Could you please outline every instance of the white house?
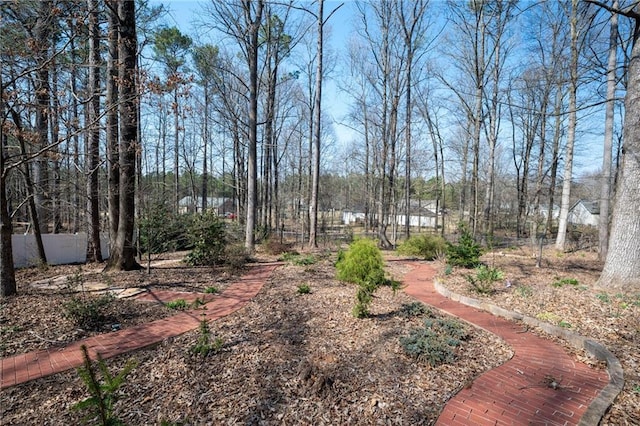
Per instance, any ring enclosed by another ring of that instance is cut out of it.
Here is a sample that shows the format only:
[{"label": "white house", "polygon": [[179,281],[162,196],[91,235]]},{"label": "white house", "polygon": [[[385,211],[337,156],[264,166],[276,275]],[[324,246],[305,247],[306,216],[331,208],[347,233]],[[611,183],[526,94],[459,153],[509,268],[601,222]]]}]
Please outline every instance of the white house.
[{"label": "white house", "polygon": [[581,225],[598,226],[600,211],[598,201],[581,200],[579,200],[570,208],[567,221],[572,224]]},{"label": "white house", "polygon": [[[409,217],[410,227],[435,227],[436,215],[433,211],[424,208],[419,211],[415,210],[410,213]],[[343,211],[343,223],[346,225],[350,225],[356,223],[364,223],[365,219],[365,214],[362,212]],[[400,226],[405,225],[406,215],[402,214],[397,214],[395,218],[395,223]],[[371,216],[375,219],[377,216],[374,212]],[[389,222],[389,223],[393,222],[391,216]]]},{"label": "white house", "polygon": [[[206,205],[208,209],[212,209],[220,215],[224,214],[228,211],[233,211],[233,204],[228,198],[218,197],[207,197]],[[187,196],[179,199],[179,213],[183,214],[190,212],[200,212],[202,205],[202,197],[198,196],[198,197]]]}]

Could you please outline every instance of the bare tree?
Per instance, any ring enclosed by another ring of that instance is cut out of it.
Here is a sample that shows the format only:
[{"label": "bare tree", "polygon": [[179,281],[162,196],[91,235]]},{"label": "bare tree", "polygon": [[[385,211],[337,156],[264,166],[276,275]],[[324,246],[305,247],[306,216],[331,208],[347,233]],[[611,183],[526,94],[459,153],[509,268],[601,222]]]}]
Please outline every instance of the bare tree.
[{"label": "bare tree", "polygon": [[263,14],[265,6],[264,0],[235,2],[229,3],[212,0],[209,11],[215,21],[214,26],[224,34],[232,39],[237,45],[247,66],[248,74],[248,81],[241,81],[248,89],[248,119],[246,124],[248,137],[247,156],[247,170],[245,238],[245,249],[250,253],[255,252],[255,234],[257,210],[257,153],[258,131],[258,80],[259,42],[260,29],[263,22]]},{"label": "bare tree", "polygon": [[624,144],[616,192],[616,196],[613,208],[609,247],[603,270],[598,282],[599,286],[634,290],[640,289],[640,217],[637,213],[637,207],[640,200],[640,127],[637,118],[640,113],[640,33],[637,29],[640,25],[640,14],[637,3],[626,9],[614,9],[606,4],[597,1],[589,0],[589,2],[596,4],[612,12],[622,14],[634,20],[635,27],[631,57],[627,71],[627,92],[625,97]]},{"label": "bare tree", "polygon": [[569,9],[570,37],[569,89],[569,111],[567,135],[567,140],[564,157],[564,171],[561,202],[558,229],[555,245],[556,249],[563,250],[565,245],[566,234],[568,215],[571,201],[570,197],[573,169],[573,160],[577,121],[577,105],[578,73],[578,58],[579,52],[578,48],[580,27],[578,25],[578,0],[571,0],[571,4]]},{"label": "bare tree", "polygon": [[100,162],[100,134],[99,129],[100,103],[100,38],[98,17],[99,13],[96,0],[87,0],[87,8],[89,16],[88,23],[88,30],[89,34],[88,43],[89,62],[88,85],[89,100],[87,104],[89,125],[87,130],[89,143],[87,148],[88,160],[86,164],[88,177],[87,182],[87,209],[88,235],[87,260],[91,262],[102,262],[100,237],[99,175],[98,177]]},{"label": "bare tree", "polygon": [[316,240],[318,221],[318,203],[320,172],[321,128],[321,102],[322,90],[324,34],[324,0],[319,0],[318,7],[318,13],[316,17],[318,23],[317,32],[317,62],[315,90],[315,99],[313,123],[314,130],[313,141],[313,152],[312,161],[313,167],[312,176],[310,206],[309,205],[310,215],[309,247],[317,247],[317,240]]},{"label": "bare tree", "polygon": [[[610,23],[609,46],[609,51],[607,69],[607,85],[606,104],[602,170],[599,206],[600,210],[598,230],[599,230],[599,258],[604,261],[607,256],[609,241],[610,202],[612,179],[612,153],[614,130],[614,114],[616,90],[616,80],[618,37],[618,13],[611,13]],[[618,9],[618,0],[614,0],[612,5],[613,9]]]}]

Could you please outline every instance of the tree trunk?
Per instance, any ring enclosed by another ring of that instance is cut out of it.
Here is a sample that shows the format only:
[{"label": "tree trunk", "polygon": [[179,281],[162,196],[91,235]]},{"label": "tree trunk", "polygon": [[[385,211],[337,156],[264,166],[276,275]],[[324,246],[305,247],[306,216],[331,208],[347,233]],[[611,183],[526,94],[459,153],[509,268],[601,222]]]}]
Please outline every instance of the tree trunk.
[{"label": "tree trunk", "polygon": [[255,10],[255,16],[251,16],[252,5],[249,3],[243,3],[245,17],[245,21],[248,25],[249,34],[247,35],[248,39],[249,90],[248,145],[248,156],[247,199],[245,233],[245,248],[248,253],[252,254],[255,250],[255,238],[257,195],[257,129],[258,99],[258,68],[259,46],[259,32],[264,4],[264,0],[258,0]]},{"label": "tree trunk", "polygon": [[179,114],[178,83],[176,82],[173,95],[173,103],[174,125],[174,165],[173,169],[174,173],[174,212],[177,216],[179,212],[180,188],[179,171]]},{"label": "tree trunk", "polygon": [[321,102],[322,84],[323,62],[323,27],[324,21],[323,12],[324,0],[319,0],[318,7],[318,13],[317,56],[317,60],[314,114],[313,158],[312,162],[313,164],[310,207],[309,205],[310,217],[310,224],[309,245],[310,249],[318,246],[316,241],[318,220],[318,200],[320,169],[321,128]]},{"label": "tree trunk", "polygon": [[108,50],[106,86],[106,99],[105,103],[106,113],[106,134],[108,179],[108,201],[109,223],[109,242],[111,250],[115,246],[119,219],[119,179],[118,110],[118,52],[119,22],[117,14],[117,5],[115,0],[106,0],[108,23]]},{"label": "tree trunk", "polygon": [[88,137],[89,143],[87,161],[87,201],[88,235],[87,262],[102,262],[100,239],[99,179],[99,161],[100,137],[99,128],[100,92],[100,49],[97,5],[95,0],[87,0],[87,5],[89,16],[89,41],[88,45],[89,55],[88,91],[90,95],[86,108],[88,108]]},{"label": "tree trunk", "polygon": [[[36,103],[35,128],[37,135],[37,149],[42,149],[49,145],[49,127],[50,95],[48,56],[51,34],[53,27],[51,21],[53,2],[44,1],[38,3],[38,17],[34,30],[34,34],[38,43],[36,54],[38,67],[35,73],[35,95]],[[33,214],[35,219],[34,226],[38,226],[38,233],[47,233],[49,217],[46,210],[49,199],[48,181],[49,167],[47,155],[41,155],[34,160],[33,177],[33,183],[36,191],[32,192],[36,209]]]},{"label": "tree trunk", "polygon": [[[207,155],[209,139],[209,86],[205,79],[203,90],[204,90],[204,106],[203,151],[202,174],[201,197],[201,209],[203,213],[206,211],[208,205],[207,201],[208,193],[208,180]],[[224,178],[224,171],[223,173],[223,180]],[[224,155],[223,160],[224,162]]]},{"label": "tree trunk", "polygon": [[638,291],[640,287],[640,214],[638,214],[638,200],[640,200],[640,125],[637,120],[640,109],[640,45],[639,38],[640,16],[635,15],[635,27],[632,51],[628,69],[627,92],[625,98],[625,112],[623,137],[624,145],[613,211],[608,253],[603,270],[598,282],[599,286],[614,288],[623,288],[629,291]]},{"label": "tree trunk", "polygon": [[17,290],[13,260],[12,241],[12,224],[8,205],[6,184],[9,170],[5,169],[5,161],[6,145],[7,139],[4,132],[5,128],[4,82],[2,80],[2,64],[0,61],[0,169],[0,297],[4,298],[18,294]]},{"label": "tree trunk", "polygon": [[24,130],[19,113],[12,109],[10,110],[17,132],[17,139],[19,143],[21,154],[24,160],[23,166],[24,166],[23,174],[27,191],[29,211],[34,232],[34,236],[38,252],[39,260],[42,264],[46,264],[47,260],[42,239],[41,226],[40,228],[39,219],[35,193],[36,191],[31,174],[30,164],[27,160],[28,154],[26,146],[27,145],[24,136]]},{"label": "tree trunk", "polygon": [[[607,256],[609,237],[609,227],[611,184],[612,154],[615,100],[616,90],[616,81],[618,22],[618,14],[612,13],[610,21],[610,41],[607,74],[607,90],[604,144],[602,169],[600,201],[599,206],[600,211],[598,228],[599,232],[599,256],[600,260],[605,260]],[[613,4],[613,8],[618,9],[618,1],[614,0]]]},{"label": "tree trunk", "polygon": [[119,87],[120,101],[119,105],[120,127],[119,156],[120,177],[119,194],[119,213],[118,228],[115,243],[106,270],[131,270],[141,268],[135,259],[136,252],[133,239],[135,220],[135,162],[138,145],[137,102],[138,98],[136,76],[137,72],[136,65],[137,44],[136,33],[135,8],[134,2],[123,0],[117,0],[119,20],[120,19],[118,52],[119,56]]},{"label": "tree trunk", "polygon": [[577,16],[578,0],[572,0],[571,5],[570,27],[571,29],[571,45],[569,102],[569,117],[567,138],[567,142],[565,150],[565,160],[564,171],[558,232],[555,245],[556,250],[564,250],[565,246],[567,224],[570,205],[570,197],[573,168],[573,159],[575,139],[577,114],[578,54],[578,39]]}]

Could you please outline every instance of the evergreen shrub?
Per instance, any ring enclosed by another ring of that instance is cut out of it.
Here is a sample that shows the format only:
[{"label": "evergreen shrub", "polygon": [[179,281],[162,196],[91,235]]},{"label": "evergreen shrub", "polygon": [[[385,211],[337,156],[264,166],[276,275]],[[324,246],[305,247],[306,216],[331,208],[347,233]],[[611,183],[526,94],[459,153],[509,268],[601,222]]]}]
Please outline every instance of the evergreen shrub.
[{"label": "evergreen shrub", "polygon": [[401,244],[397,249],[398,253],[405,256],[411,256],[421,258],[427,260],[433,260],[447,251],[447,246],[446,242],[442,237],[435,235],[420,235],[418,236],[412,236]]},{"label": "evergreen shrub", "polygon": [[469,230],[462,224],[459,225],[460,236],[457,244],[447,243],[447,251],[446,255],[447,263],[452,266],[457,266],[465,268],[474,268],[480,265],[481,248],[475,241]]}]

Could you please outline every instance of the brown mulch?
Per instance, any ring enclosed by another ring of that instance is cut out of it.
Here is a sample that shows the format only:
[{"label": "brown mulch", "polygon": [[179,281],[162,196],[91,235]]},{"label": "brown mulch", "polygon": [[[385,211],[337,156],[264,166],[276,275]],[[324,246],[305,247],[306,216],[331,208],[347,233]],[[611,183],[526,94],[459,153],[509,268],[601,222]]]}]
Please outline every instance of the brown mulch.
[{"label": "brown mulch", "polygon": [[[401,292],[394,295],[389,288],[380,289],[373,302],[371,319],[357,320],[351,314],[356,288],[335,280],[334,258],[316,253],[317,263],[305,266],[288,265],[280,267],[255,299],[237,313],[211,323],[212,335],[224,342],[221,351],[202,359],[189,351],[199,337],[198,330],[107,362],[112,371],[119,371],[129,358],[139,362],[122,388],[115,412],[127,424],[242,424],[432,424],[446,400],[477,375],[509,358],[512,352],[493,336],[476,330],[458,351],[456,363],[432,368],[406,356],[398,340],[411,329],[421,325],[422,319],[401,317],[402,305],[413,301]],[[640,294],[597,288],[596,283],[602,266],[593,252],[562,253],[545,248],[541,268],[536,268],[535,248],[513,247],[485,255],[482,261],[503,271],[505,277],[494,285],[494,292],[485,296],[472,290],[465,276],[475,272],[456,268],[449,275],[442,264],[440,279],[452,290],[559,325],[602,342],[618,357],[625,371],[625,388],[601,423],[605,425],[640,425]],[[56,346],[100,332],[107,332],[116,321],[122,328],[174,314],[163,305],[138,302],[133,299],[117,300],[101,331],[80,330],[62,314],[64,304],[74,293],[68,288],[53,290],[28,285],[43,279],[83,274],[84,282],[99,282],[111,286],[200,292],[213,285],[222,291],[235,276],[220,268],[188,268],[178,260],[185,254],[157,260],[149,276],[145,271],[103,274],[91,266],[71,266],[27,269],[18,271],[18,297],[3,301],[0,307],[0,348],[3,356]],[[0,396],[1,424],[76,424],[83,415],[69,408],[88,395],[75,370],[6,389]],[[404,270],[401,262],[389,262],[389,275],[401,280]],[[309,284],[312,294],[297,294],[299,284]],[[584,360],[584,353],[568,348],[579,359]],[[560,286],[552,285],[564,279],[575,279]]]},{"label": "brown mulch", "polygon": [[[473,270],[456,269],[447,276],[444,266],[440,278],[446,287],[457,293],[492,302],[497,305],[563,327],[604,344],[620,361],[624,370],[625,386],[601,424],[606,425],[640,425],[640,292],[613,290],[598,287],[596,283],[603,266],[594,251],[559,252],[551,248],[544,248],[541,267],[536,267],[536,249],[524,246],[498,250],[484,255],[481,259],[486,265],[501,270],[504,275],[503,279],[495,283],[491,294],[481,294],[473,290],[466,276],[476,274]],[[577,352],[575,356],[584,357],[583,353]],[[567,347],[569,352],[576,352],[573,348]]]},{"label": "brown mulch", "polygon": [[[512,352],[495,336],[470,328],[470,335],[457,350],[455,363],[433,368],[408,356],[399,342],[400,337],[423,324],[423,318],[402,316],[403,305],[414,301],[402,292],[393,293],[389,287],[376,292],[370,319],[356,319],[351,314],[356,288],[335,280],[334,256],[316,253],[317,263],[307,266],[287,264],[277,269],[258,296],[239,311],[209,324],[212,335],[223,343],[220,351],[203,358],[190,351],[201,333],[194,331],[165,341],[155,347],[105,361],[113,372],[119,371],[130,358],[138,362],[122,387],[115,411],[126,424],[251,424],[432,424],[446,401],[476,376],[510,358]],[[65,323],[60,307],[68,294],[55,294],[31,288],[26,284],[42,278],[42,272],[21,271],[19,288],[20,295],[3,305],[1,323],[6,353],[17,353],[46,347],[49,341],[67,341],[73,337],[73,327]],[[0,413],[3,424],[70,424],[79,422],[83,414],[70,408],[88,395],[76,371],[70,371],[16,386],[2,391]],[[118,285],[195,291],[213,285],[221,288],[229,282],[229,276],[220,269],[186,267],[178,263],[152,270],[150,278],[141,272],[119,273],[103,279]],[[115,302],[126,311],[125,317],[114,317],[123,327],[172,314],[166,307],[127,300]],[[405,271],[400,263],[391,262],[388,274],[400,280]],[[50,268],[49,275],[74,274],[74,268]],[[309,284],[311,294],[298,294],[299,284]],[[34,339],[32,333],[20,331],[28,325],[29,329],[46,340]],[[100,274],[85,278],[100,280]]]}]

